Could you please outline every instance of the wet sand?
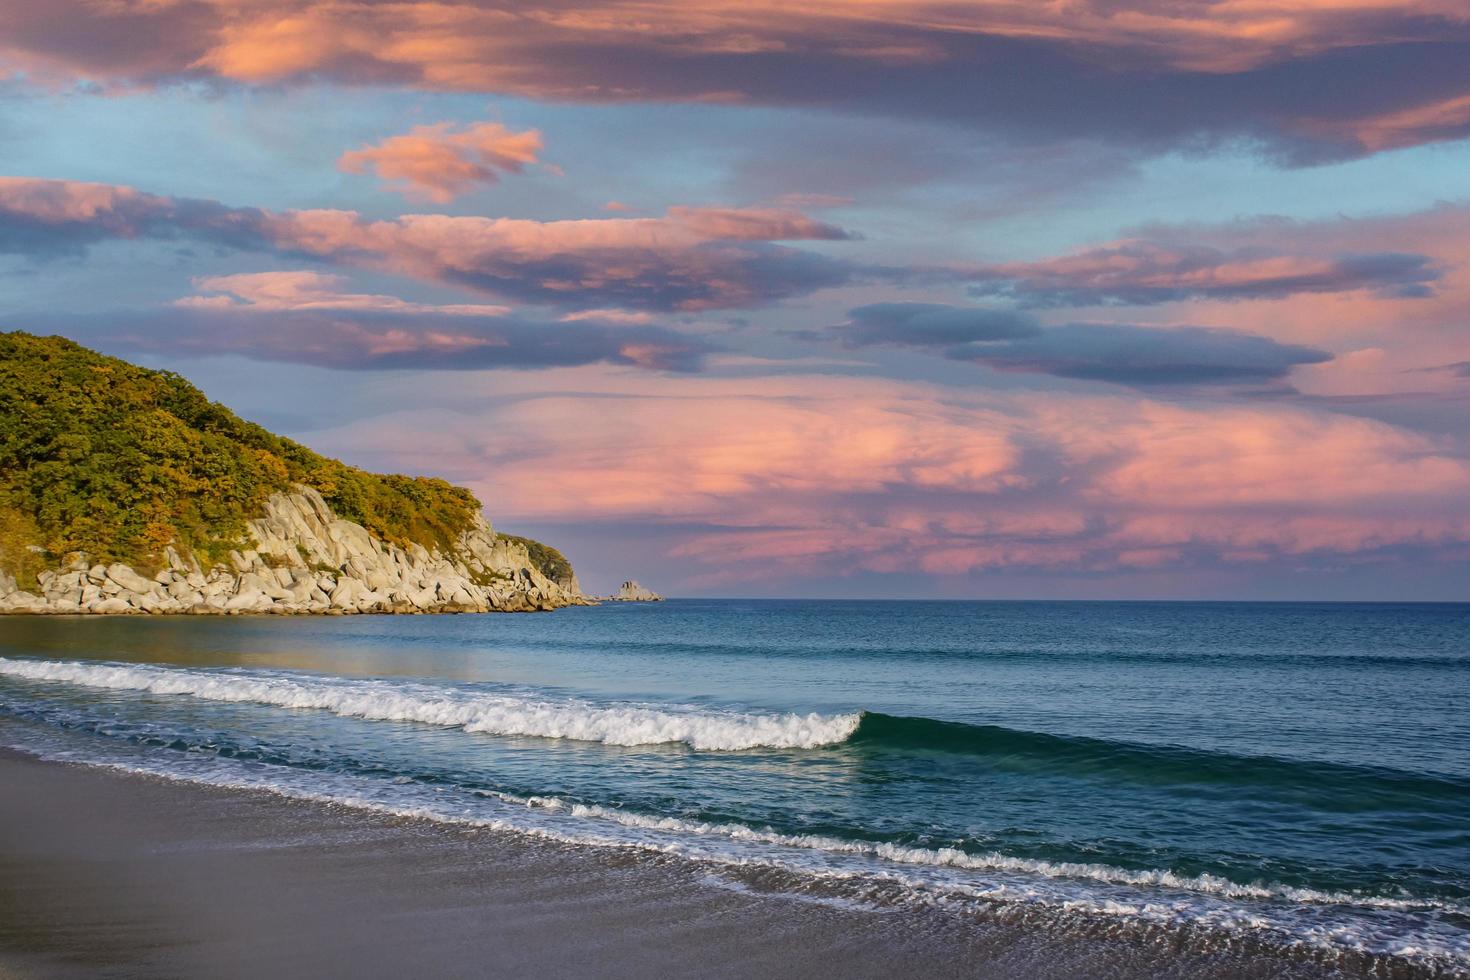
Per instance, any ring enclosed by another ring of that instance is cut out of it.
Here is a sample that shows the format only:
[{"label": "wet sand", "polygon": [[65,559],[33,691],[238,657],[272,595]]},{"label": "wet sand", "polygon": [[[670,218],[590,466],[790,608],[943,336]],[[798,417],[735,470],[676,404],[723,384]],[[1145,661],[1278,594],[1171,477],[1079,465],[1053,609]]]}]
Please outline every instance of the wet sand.
[{"label": "wet sand", "polygon": [[872,910],[714,884],[708,871],[676,858],[656,858],[616,849],[562,847],[514,835],[398,818],[249,791],[223,790],[51,762],[0,749],[0,977],[742,977],[1068,977],[1321,976],[1320,969],[1282,959],[1200,957],[1158,944],[1048,936],[1044,931],[924,910]]}]

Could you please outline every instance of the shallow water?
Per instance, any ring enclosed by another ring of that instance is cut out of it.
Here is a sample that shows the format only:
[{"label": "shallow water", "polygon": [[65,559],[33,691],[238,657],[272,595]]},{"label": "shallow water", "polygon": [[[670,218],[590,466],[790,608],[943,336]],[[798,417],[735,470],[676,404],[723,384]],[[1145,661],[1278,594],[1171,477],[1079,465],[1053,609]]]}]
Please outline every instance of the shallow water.
[{"label": "shallow water", "polygon": [[254,786],[579,841],[677,852],[744,875],[766,868],[784,888],[830,891],[877,903],[939,903],[983,912],[1172,930],[1192,944],[1259,942],[1367,964],[1462,972],[1470,965],[1470,605],[770,602],[688,601],[564,610],[537,616],[0,620],[0,710],[8,739],[36,751],[204,781]]}]

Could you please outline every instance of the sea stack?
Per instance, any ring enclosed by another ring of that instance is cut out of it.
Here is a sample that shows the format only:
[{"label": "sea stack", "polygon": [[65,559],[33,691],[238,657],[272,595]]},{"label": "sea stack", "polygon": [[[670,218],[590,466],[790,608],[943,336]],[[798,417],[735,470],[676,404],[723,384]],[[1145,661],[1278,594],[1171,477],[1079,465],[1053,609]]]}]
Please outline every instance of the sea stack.
[{"label": "sea stack", "polygon": [[662,601],[662,596],[643,586],[634,579],[623,582],[616,594],[610,598],[611,601],[634,602],[651,602]]}]

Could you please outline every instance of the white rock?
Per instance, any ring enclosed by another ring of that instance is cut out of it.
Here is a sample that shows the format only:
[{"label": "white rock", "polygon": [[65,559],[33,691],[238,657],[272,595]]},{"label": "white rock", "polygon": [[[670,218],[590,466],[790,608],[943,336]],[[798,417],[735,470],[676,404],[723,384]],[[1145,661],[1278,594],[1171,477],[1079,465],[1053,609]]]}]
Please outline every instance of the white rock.
[{"label": "white rock", "polygon": [[158,613],[175,607],[176,603],[171,599],[162,599],[152,595],[141,595],[134,600],[136,607],[150,613]]},{"label": "white rock", "polygon": [[330,594],[330,601],[335,608],[346,609],[355,609],[363,588],[357,580],[349,577],[342,577]]},{"label": "white rock", "polygon": [[614,601],[643,602],[661,601],[663,597],[642,586],[634,580],[624,582],[615,596],[611,597]]},{"label": "white rock", "polygon": [[253,589],[239,592],[226,601],[223,608],[229,611],[262,611],[272,605],[272,598],[257,590]]},{"label": "white rock", "polygon": [[121,563],[114,563],[106,569],[107,578],[124,590],[135,593],[142,594],[153,592],[157,583],[138,574],[128,566]]},{"label": "white rock", "polygon": [[264,572],[251,571],[245,573],[241,576],[236,590],[237,594],[259,593],[272,600],[289,598],[290,593],[279,585],[274,574],[268,570]]}]

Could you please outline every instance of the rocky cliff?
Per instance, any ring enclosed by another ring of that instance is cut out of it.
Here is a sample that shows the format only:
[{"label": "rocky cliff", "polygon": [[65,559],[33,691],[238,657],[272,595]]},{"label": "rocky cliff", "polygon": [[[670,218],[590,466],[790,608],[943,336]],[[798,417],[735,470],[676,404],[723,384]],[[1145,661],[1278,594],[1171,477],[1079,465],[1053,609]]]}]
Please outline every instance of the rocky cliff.
[{"label": "rocky cliff", "polygon": [[90,564],[83,554],[61,568],[38,573],[36,591],[22,591],[13,577],[0,572],[0,613],[75,614],[79,613],[318,614],[532,611],[586,603],[579,591],[566,589],[538,571],[521,540],[498,535],[478,514],[450,548],[430,550],[416,543],[403,547],[380,540],[359,524],[338,518],[315,489],[299,486],[268,498],[264,515],[247,523],[254,548],[230,552],[228,566],[203,567],[193,555],[182,555],[171,546],[163,551],[167,566],[150,577],[123,563]]}]

